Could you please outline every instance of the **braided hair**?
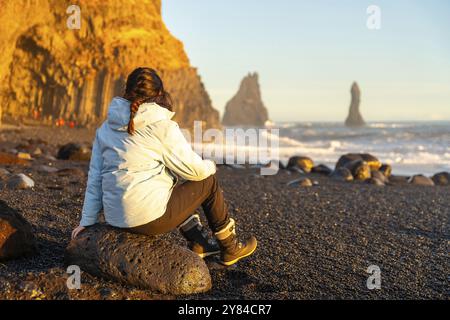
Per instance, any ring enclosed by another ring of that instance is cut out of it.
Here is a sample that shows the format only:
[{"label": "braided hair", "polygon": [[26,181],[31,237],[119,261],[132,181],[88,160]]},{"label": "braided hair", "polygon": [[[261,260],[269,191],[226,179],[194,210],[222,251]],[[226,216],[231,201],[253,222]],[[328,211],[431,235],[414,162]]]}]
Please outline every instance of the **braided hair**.
[{"label": "braided hair", "polygon": [[135,132],[134,125],[134,118],[141,104],[146,103],[153,102],[171,111],[172,111],[172,100],[170,94],[165,89],[161,78],[154,69],[141,67],[134,70],[127,78],[126,86],[124,98],[130,101],[130,120],[128,124],[128,132],[131,136]]}]

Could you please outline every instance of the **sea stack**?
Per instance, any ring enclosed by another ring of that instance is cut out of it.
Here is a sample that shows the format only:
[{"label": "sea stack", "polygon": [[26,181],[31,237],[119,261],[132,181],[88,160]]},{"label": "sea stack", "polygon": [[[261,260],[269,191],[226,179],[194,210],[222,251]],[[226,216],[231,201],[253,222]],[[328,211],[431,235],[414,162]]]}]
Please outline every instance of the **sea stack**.
[{"label": "sea stack", "polygon": [[262,127],[269,119],[267,110],[262,100],[258,78],[258,73],[249,73],[242,81],[238,92],[227,104],[225,108],[225,113],[223,119],[222,124],[228,126],[251,126]]},{"label": "sea stack", "polygon": [[172,35],[164,24],[161,13],[161,0],[128,0],[125,6],[122,1],[81,0],[76,2],[81,8],[81,25],[68,27],[67,23],[73,15],[67,13],[69,3],[64,1],[38,0],[34,1],[19,0],[2,2],[0,12],[2,24],[2,36],[0,40],[0,104],[3,115],[3,122],[19,123],[21,119],[32,118],[33,122],[54,123],[58,120],[74,121],[78,125],[95,125],[104,121],[111,98],[123,94],[126,77],[134,68],[144,66],[154,68],[162,75],[166,88],[173,96],[175,119],[185,129],[193,128],[194,120],[203,121],[206,127],[221,127],[219,113],[214,108],[196,69],[192,67],[181,42]]},{"label": "sea stack", "polygon": [[350,107],[349,114],[344,124],[348,127],[360,127],[365,125],[365,121],[363,119],[359,109],[360,105],[360,100],[361,94],[360,89],[357,83],[355,82],[354,82],[351,88],[351,103]]}]

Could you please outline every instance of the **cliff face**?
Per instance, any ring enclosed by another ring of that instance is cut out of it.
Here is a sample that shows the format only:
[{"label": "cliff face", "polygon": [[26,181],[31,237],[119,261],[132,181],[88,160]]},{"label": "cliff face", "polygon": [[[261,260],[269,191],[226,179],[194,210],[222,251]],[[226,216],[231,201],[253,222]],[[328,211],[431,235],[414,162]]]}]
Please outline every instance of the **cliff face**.
[{"label": "cliff face", "polygon": [[80,0],[76,2],[80,6],[81,27],[78,31],[67,28],[67,19],[72,15],[66,11],[73,1],[59,0],[22,0],[14,1],[0,0],[1,31],[0,36],[0,101],[4,120],[15,121],[30,119],[51,123],[58,119],[73,120],[80,124],[96,124],[105,118],[109,102],[113,96],[123,94],[126,75],[135,68],[141,66],[153,67],[161,73],[167,89],[174,98],[176,118],[182,127],[192,127],[192,120],[201,120],[206,122],[208,127],[220,126],[218,112],[212,108],[211,101],[195,69],[191,67],[182,44],[169,33],[161,18],[161,0],[136,0],[122,1]]},{"label": "cliff face", "polygon": [[235,126],[239,125],[248,126],[264,126],[265,122],[270,119],[268,117],[268,112],[262,101],[259,83],[258,80],[258,73],[247,75],[242,81],[239,90],[235,96],[227,103],[222,123],[229,126]]},{"label": "cliff face", "polygon": [[363,119],[359,109],[360,105],[360,100],[361,94],[360,89],[357,83],[355,82],[354,82],[351,88],[351,103],[350,107],[349,114],[345,122],[345,125],[349,127],[358,127],[363,126],[365,125],[365,121]]}]

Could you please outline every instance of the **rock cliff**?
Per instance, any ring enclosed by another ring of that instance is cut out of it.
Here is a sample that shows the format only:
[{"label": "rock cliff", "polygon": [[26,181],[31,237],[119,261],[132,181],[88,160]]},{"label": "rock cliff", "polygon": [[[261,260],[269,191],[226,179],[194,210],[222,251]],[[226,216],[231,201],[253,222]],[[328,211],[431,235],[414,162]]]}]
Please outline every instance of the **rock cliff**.
[{"label": "rock cliff", "polygon": [[239,90],[235,96],[227,103],[222,123],[228,126],[236,126],[240,125],[247,126],[264,126],[265,122],[270,119],[268,117],[268,112],[262,100],[257,72],[246,76],[242,81]]},{"label": "rock cliff", "polygon": [[108,105],[112,97],[123,93],[126,75],[138,66],[150,66],[160,71],[168,89],[172,94],[175,103],[176,119],[182,127],[191,127],[193,119],[205,121],[208,127],[220,126],[218,112],[212,108],[211,101],[195,68],[191,67],[182,43],[173,37],[164,24],[161,17],[161,0],[139,0],[121,1],[79,0],[81,29],[70,29],[67,24],[77,12],[67,11],[72,2],[64,0],[26,0],[10,1],[0,0],[1,33],[0,38],[0,103],[4,120],[16,122],[32,119],[39,122],[55,123],[58,119],[71,120],[81,125],[96,124],[104,119]]},{"label": "rock cliff", "polygon": [[360,105],[360,100],[361,94],[360,89],[357,83],[355,82],[354,82],[351,88],[351,103],[350,107],[349,114],[345,122],[345,125],[349,127],[357,127],[364,126],[365,124],[359,109]]}]

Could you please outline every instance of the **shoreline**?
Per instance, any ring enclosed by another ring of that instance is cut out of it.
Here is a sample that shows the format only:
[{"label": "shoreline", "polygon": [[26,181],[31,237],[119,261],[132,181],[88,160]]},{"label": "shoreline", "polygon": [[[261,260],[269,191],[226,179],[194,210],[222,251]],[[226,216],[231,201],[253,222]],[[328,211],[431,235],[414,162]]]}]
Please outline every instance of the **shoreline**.
[{"label": "shoreline", "polygon": [[[38,157],[28,166],[12,165],[7,168],[14,173],[24,172],[35,181],[35,187],[27,190],[0,190],[0,198],[19,211],[31,223],[38,242],[39,255],[33,257],[3,262],[0,266],[0,299],[243,299],[448,299],[448,275],[450,271],[447,260],[450,237],[448,200],[450,196],[450,186],[431,187],[405,184],[381,187],[361,182],[341,182],[316,174],[305,174],[283,170],[274,176],[259,176],[259,169],[235,169],[228,166],[219,166],[218,175],[231,215],[237,220],[238,234],[244,237],[252,233],[259,239],[259,245],[255,255],[230,268],[209,268],[213,281],[213,289],[205,294],[184,297],[166,296],[93,277],[83,272],[81,290],[68,290],[65,284],[67,276],[64,264],[64,250],[69,241],[71,231],[78,223],[87,179],[88,161],[51,160]],[[29,138],[48,140],[48,151],[54,154],[59,144],[74,140],[72,130],[71,134],[46,132]],[[366,271],[372,264],[381,268],[382,290],[369,290],[365,284],[369,275]],[[288,186],[289,182],[306,176],[319,184],[310,187]],[[65,175],[42,173],[36,169],[42,164],[59,169],[70,168]],[[164,236],[178,244],[186,243],[176,231]],[[90,133],[79,130],[76,142],[90,142]],[[24,141],[23,133],[18,133],[7,142]]]}]

